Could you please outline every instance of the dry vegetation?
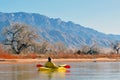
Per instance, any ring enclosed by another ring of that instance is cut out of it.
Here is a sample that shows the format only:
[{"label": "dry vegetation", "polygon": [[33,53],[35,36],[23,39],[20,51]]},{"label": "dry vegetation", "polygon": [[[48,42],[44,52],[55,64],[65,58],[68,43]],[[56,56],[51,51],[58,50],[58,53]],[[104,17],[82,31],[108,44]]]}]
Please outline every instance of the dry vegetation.
[{"label": "dry vegetation", "polygon": [[48,58],[46,57],[51,56],[53,58],[58,59],[62,58],[67,59],[71,58],[69,59],[73,58],[72,59],[74,58],[75,59],[88,59],[101,58],[105,58],[118,59],[120,58],[120,54],[98,54],[94,55],[86,54],[72,54],[68,53],[70,54],[60,53],[58,54],[47,54],[43,56],[40,57],[43,58]]},{"label": "dry vegetation", "polygon": [[1,46],[0,47],[0,58],[3,59],[3,58],[6,59],[11,59],[18,58],[18,55],[12,55],[3,50]]},{"label": "dry vegetation", "polygon": [[52,54],[54,53],[40,54],[33,53],[25,54],[18,54],[20,55],[16,54],[13,54],[5,52],[0,46],[0,59],[44,59],[49,57],[49,56],[53,58],[54,59],[62,59],[60,58],[65,59],[88,59],[103,58],[118,59],[120,59],[120,54],[97,54],[93,55],[87,54],[82,54],[68,53],[62,53]]}]

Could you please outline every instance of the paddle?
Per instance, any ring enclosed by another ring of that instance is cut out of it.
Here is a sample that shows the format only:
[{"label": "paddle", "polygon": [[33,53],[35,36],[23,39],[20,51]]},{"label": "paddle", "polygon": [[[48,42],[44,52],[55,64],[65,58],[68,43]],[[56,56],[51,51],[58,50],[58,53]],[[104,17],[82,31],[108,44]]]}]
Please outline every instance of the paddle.
[{"label": "paddle", "polygon": [[70,65],[66,65],[62,67],[68,68],[71,68]]},{"label": "paddle", "polygon": [[60,67],[71,68],[71,66],[66,64],[62,65],[60,65]]},{"label": "paddle", "polygon": [[37,63],[36,67],[42,67],[44,65],[38,64]]},{"label": "paddle", "polygon": [[[63,64],[65,65],[59,65],[60,67],[71,68],[71,66],[69,65]],[[37,64],[36,67],[43,67],[43,65],[41,64]]]}]

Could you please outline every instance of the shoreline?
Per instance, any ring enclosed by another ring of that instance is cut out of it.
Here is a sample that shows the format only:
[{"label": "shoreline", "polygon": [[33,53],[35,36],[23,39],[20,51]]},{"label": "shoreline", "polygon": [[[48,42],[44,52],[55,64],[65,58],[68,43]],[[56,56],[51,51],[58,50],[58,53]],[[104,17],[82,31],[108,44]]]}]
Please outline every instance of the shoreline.
[{"label": "shoreline", "polygon": [[[53,62],[120,62],[120,59],[116,59],[106,58],[96,58],[94,59],[52,59]],[[36,63],[45,62],[48,60],[46,59],[0,59],[0,64],[13,64],[26,63],[24,64],[31,63]]]}]

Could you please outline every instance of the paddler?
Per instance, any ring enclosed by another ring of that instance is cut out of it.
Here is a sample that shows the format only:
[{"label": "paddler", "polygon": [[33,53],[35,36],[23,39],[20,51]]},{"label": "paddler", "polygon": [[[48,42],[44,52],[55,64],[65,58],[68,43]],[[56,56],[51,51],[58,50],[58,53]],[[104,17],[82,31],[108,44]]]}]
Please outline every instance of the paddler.
[{"label": "paddler", "polygon": [[59,67],[57,66],[52,62],[51,63],[51,59],[52,58],[48,57],[48,61],[46,62],[44,66],[48,68],[54,68],[55,69]]}]

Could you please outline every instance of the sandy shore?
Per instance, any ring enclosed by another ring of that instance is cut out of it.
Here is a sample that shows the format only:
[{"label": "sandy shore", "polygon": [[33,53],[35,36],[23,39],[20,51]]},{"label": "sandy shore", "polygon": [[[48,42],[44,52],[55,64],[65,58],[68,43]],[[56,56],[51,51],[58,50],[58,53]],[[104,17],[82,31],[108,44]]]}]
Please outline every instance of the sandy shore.
[{"label": "sandy shore", "polygon": [[[94,59],[52,59],[53,62],[120,62],[120,59],[116,59],[104,58],[96,58]],[[0,59],[0,64],[4,63],[9,64],[9,63],[11,64],[14,63],[12,64],[17,63],[34,63],[45,62],[48,60],[46,59]]]}]

